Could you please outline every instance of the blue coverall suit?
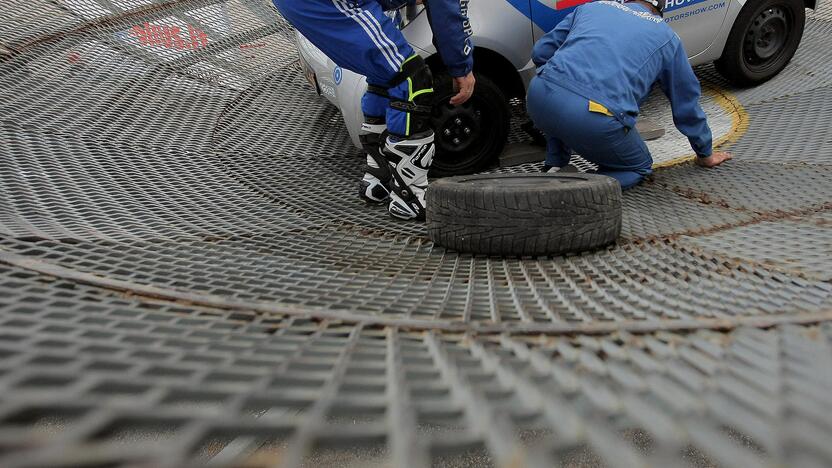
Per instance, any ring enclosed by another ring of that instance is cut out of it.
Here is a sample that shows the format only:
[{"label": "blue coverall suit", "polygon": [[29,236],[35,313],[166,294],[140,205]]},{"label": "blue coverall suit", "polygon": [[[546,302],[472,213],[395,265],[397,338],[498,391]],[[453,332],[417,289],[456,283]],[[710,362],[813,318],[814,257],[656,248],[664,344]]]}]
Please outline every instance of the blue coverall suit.
[{"label": "blue coverall suit", "polygon": [[567,166],[570,158],[570,148],[599,167],[599,173],[616,178],[624,189],[634,186],[651,173],[652,159],[649,150],[635,127],[640,104],[649,94],[654,83],[658,82],[671,103],[674,124],[686,136],[698,156],[706,157],[712,154],[712,135],[704,112],[699,103],[701,88],[678,36],[660,17],[641,4],[600,1],[580,6],[534,45],[533,60],[538,67],[538,76],[531,82],[527,102],[528,112],[537,127],[546,134],[548,141],[546,165],[557,167]]},{"label": "blue coverall suit", "polygon": [[[408,80],[391,87],[402,71],[403,64],[416,55],[396,26],[384,12],[415,3],[415,0],[272,0],[282,15],[311,42],[341,67],[366,76],[368,85],[388,90],[389,97],[398,100],[413,102],[417,91],[428,93],[430,89],[410,90]],[[455,77],[466,76],[474,67],[468,20],[465,14],[468,0],[427,0],[425,4],[439,53],[450,75]],[[410,112],[390,108],[390,98],[369,91],[362,99],[362,109],[365,117],[385,118],[390,135],[405,137],[423,130],[412,126]]]}]

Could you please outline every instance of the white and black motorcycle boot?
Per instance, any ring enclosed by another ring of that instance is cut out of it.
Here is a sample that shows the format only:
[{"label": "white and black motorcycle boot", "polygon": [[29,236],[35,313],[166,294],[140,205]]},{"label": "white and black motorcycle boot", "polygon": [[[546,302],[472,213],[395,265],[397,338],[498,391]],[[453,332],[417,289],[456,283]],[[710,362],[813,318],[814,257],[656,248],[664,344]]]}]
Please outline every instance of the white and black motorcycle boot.
[{"label": "white and black motorcycle boot", "polygon": [[389,201],[389,189],[392,175],[390,163],[384,155],[381,148],[383,135],[387,128],[383,118],[368,117],[362,125],[361,133],[359,137],[363,148],[366,153],[367,164],[364,168],[365,173],[359,184],[359,196],[366,202],[372,204],[381,204]]},{"label": "white and black motorcycle boot", "polygon": [[401,140],[392,141],[389,137],[385,144],[384,152],[390,160],[400,159],[393,167],[390,193],[389,212],[394,217],[406,220],[425,220],[425,195],[428,184],[428,172],[435,153],[434,136],[433,131],[427,131]]}]

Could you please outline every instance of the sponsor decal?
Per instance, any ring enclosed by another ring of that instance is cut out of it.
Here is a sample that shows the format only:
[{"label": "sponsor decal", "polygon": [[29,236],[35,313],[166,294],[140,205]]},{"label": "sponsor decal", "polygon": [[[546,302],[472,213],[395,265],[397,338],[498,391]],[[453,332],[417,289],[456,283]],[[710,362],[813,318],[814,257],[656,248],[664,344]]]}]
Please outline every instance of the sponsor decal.
[{"label": "sponsor decal", "polygon": [[[681,13],[671,15],[665,14],[664,21],[668,23],[678,21],[705,13],[726,8],[728,4],[727,0],[723,2],[701,7]],[[696,3],[700,3],[698,0]]]},{"label": "sponsor decal", "polygon": [[139,44],[143,46],[162,47],[169,49],[182,50],[189,50],[203,48],[207,46],[209,42],[207,34],[200,29],[189,24],[184,31],[182,27],[175,25],[160,25],[145,23],[132,27],[127,35],[138,40]]},{"label": "sponsor decal", "polygon": [[629,8],[620,3],[616,2],[606,1],[602,1],[601,4],[608,5],[629,13],[640,18],[656,23],[662,23],[662,19],[644,11],[636,11]]},{"label": "sponsor decal", "polygon": [[340,66],[336,66],[333,72],[333,78],[336,85],[340,85],[343,78],[343,71],[341,67]]}]

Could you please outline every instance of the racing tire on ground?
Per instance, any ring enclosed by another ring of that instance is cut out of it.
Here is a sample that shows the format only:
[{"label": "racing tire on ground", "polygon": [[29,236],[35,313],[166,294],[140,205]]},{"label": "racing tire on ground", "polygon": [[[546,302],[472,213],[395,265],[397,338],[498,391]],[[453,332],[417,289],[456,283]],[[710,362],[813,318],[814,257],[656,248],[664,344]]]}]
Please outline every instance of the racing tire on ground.
[{"label": "racing tire on ground", "polygon": [[724,77],[737,86],[745,87],[757,85],[769,80],[782,71],[792,59],[801,42],[805,25],[805,6],[803,0],[764,0],[756,2],[748,2],[739,14],[729,35],[722,57],[715,62],[716,69]]},{"label": "racing tire on ground", "polygon": [[437,244],[461,252],[499,256],[540,256],[582,252],[608,246],[615,243],[620,234],[622,226],[622,191],[616,179],[600,175],[575,173],[567,175],[555,174],[486,174],[446,178],[432,183],[427,190],[427,207],[426,226],[429,237]]},{"label": "racing tire on ground", "polygon": [[475,73],[476,83],[473,95],[466,103],[459,106],[449,105],[450,98],[456,94],[451,77],[445,73],[436,74],[434,89],[434,114],[432,118],[432,125],[435,131],[436,154],[430,172],[430,177],[442,177],[469,174],[482,170],[496,163],[506,144],[509,132],[510,116],[507,99],[498,86],[485,75]]}]

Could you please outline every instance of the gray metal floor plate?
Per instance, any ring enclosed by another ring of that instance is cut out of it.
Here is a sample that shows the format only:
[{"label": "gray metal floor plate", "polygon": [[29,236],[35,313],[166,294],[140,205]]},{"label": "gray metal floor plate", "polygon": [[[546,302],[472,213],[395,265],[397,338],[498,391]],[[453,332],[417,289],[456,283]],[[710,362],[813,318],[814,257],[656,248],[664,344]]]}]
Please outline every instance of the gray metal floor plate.
[{"label": "gray metal floor plate", "polygon": [[[267,0],[37,0],[11,3],[0,14],[0,64],[0,466],[571,466],[773,466],[832,466],[832,168],[832,141],[827,108],[832,95],[829,6],[809,15],[803,46],[789,68],[768,84],[748,90],[731,89],[707,66],[697,70],[705,83],[735,97],[748,114],[749,128],[734,128],[733,161],[713,171],[686,164],[658,170],[648,182],[625,194],[623,236],[615,248],[564,257],[496,258],[458,254],[430,243],[422,224],[394,222],[381,207],[368,207],[353,199],[361,163],[336,110],[313,94],[298,67],[292,31]],[[191,47],[141,43],[139,31],[152,25],[193,32]],[[514,102],[511,142],[524,142],[522,102]],[[539,163],[494,170],[533,173]]]},{"label": "gray metal floor plate", "polygon": [[[808,276],[826,281],[832,280],[832,265],[826,260],[832,253],[832,227],[818,223],[819,219],[809,218],[799,223],[792,220],[760,223],[719,232],[715,234],[689,239],[696,245],[706,250],[729,256],[802,273]],[[805,247],[806,243],[812,245],[813,249],[809,252]]]},{"label": "gray metal floor plate", "polygon": [[832,87],[826,87],[813,91],[804,92],[781,98],[772,102],[750,106],[748,110],[753,116],[746,137],[742,139],[734,146],[734,150],[743,153],[750,160],[780,164],[787,163],[803,164],[832,165],[832,140],[826,115],[825,105],[818,104],[832,101]]}]

